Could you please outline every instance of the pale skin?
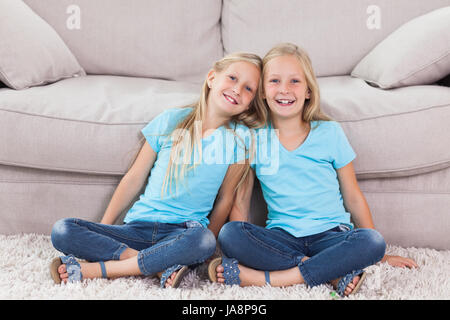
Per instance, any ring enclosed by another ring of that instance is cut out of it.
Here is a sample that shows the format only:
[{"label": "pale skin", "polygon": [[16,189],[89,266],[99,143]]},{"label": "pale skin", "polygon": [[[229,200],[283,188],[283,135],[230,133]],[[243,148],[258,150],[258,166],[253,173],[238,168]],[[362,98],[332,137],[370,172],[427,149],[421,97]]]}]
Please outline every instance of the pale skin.
[{"label": "pale skin", "polygon": [[[255,96],[259,81],[260,73],[259,69],[251,63],[242,61],[233,63],[220,73],[211,68],[206,79],[210,88],[205,117],[202,122],[202,138],[206,137],[219,127],[228,122],[231,117],[248,109]],[[144,186],[158,154],[145,142],[132,166],[120,181],[101,220],[102,224],[113,224],[121,213],[126,209]],[[236,188],[244,171],[245,165],[240,163],[230,165],[228,169],[209,218],[210,222],[208,228],[217,236],[221,227],[225,222],[233,205]],[[137,259],[138,251],[128,247],[122,253],[119,260],[104,261],[108,278],[114,278],[128,276],[138,276],[142,274],[139,268]],[[102,276],[100,264],[96,263],[80,262],[81,270],[84,279],[98,278]],[[66,265],[62,264],[58,269],[62,281],[67,283],[68,277]],[[167,280],[165,286],[170,287],[177,273],[175,271]]]},{"label": "pale skin", "polygon": [[[309,124],[302,119],[303,108],[305,101],[310,98],[310,92],[306,83],[306,78],[302,68],[296,57],[289,55],[274,58],[267,63],[263,81],[264,91],[264,97],[270,110],[271,118],[274,128],[278,129],[277,133],[280,143],[288,150],[293,150],[299,147],[306,139],[311,129]],[[369,228],[374,229],[374,225],[369,207],[365,198],[358,185],[352,161],[345,166],[336,170],[338,179],[346,210],[350,212],[356,228]],[[249,211],[254,179],[253,169],[246,180],[245,187],[241,188],[237,194],[230,216],[230,220],[247,221]],[[290,269],[270,272],[271,286],[286,286],[305,283],[298,267],[294,267]],[[255,270],[239,264],[241,286],[255,285],[260,286],[265,285],[265,276],[263,271]],[[381,261],[397,267],[418,268],[417,264],[411,259],[398,256],[385,255]],[[349,295],[358,283],[360,277],[356,276],[348,285],[344,294]],[[216,267],[218,282],[224,283],[223,265]],[[335,288],[340,279],[336,279],[330,282]],[[306,256],[303,261],[310,258]]]}]

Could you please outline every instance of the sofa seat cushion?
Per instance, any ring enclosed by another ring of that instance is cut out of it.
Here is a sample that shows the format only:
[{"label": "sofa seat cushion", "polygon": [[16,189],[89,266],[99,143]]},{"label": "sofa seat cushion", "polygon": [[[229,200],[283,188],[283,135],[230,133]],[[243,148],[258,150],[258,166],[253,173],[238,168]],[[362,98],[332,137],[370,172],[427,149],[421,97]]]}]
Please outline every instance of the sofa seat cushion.
[{"label": "sofa seat cushion", "polygon": [[[74,172],[121,175],[126,172],[134,156],[139,149],[140,131],[153,117],[169,107],[179,107],[195,101],[200,93],[199,85],[154,79],[91,75],[81,78],[71,78],[50,85],[19,91],[3,88],[0,91],[0,163],[25,167]],[[324,112],[340,122],[356,153],[355,168],[358,178],[372,178],[406,176],[432,171],[450,166],[450,135],[447,127],[450,122],[450,89],[438,86],[418,86],[384,90],[369,86],[363,80],[346,76],[319,78]]]},{"label": "sofa seat cushion", "polygon": [[131,160],[139,149],[140,131],[152,118],[169,107],[178,107],[194,102],[199,96],[200,86],[188,83],[141,78],[110,76],[90,76],[66,79],[54,84],[17,91],[6,88],[0,88],[0,163],[25,167],[75,172],[103,174],[123,174],[127,169]]},{"label": "sofa seat cushion", "polygon": [[360,79],[352,78],[348,76],[318,78],[321,94],[322,107],[325,113],[340,122],[358,156],[354,162],[356,172],[360,178],[394,177],[411,175],[433,171],[450,166],[450,133],[449,129],[450,119],[450,89],[446,87],[430,85],[424,86],[415,86],[386,90],[372,87]]}]

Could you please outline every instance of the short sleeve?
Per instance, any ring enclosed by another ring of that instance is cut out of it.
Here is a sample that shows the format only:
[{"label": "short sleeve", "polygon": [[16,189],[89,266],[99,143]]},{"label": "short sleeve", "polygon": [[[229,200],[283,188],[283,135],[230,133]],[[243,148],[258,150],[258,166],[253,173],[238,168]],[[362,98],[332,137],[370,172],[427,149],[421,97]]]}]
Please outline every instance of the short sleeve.
[{"label": "short sleeve", "polygon": [[157,153],[159,152],[163,143],[167,137],[168,126],[169,118],[169,112],[165,111],[158,115],[145,126],[141,131],[147,141],[150,145],[153,150]]},{"label": "short sleeve", "polygon": [[339,123],[335,122],[335,131],[334,138],[335,142],[334,147],[334,151],[332,163],[334,168],[337,169],[341,168],[348,164],[356,158],[356,154],[353,149],[348,140],[342,128]]}]

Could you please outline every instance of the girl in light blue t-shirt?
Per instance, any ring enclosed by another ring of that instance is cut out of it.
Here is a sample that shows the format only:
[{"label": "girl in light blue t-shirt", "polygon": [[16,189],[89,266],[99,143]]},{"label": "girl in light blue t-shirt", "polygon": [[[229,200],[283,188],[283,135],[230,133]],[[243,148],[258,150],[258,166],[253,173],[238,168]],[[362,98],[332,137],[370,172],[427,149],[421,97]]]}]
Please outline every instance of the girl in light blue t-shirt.
[{"label": "girl in light blue t-shirt", "polygon": [[263,60],[263,98],[269,113],[269,121],[265,127],[257,130],[256,158],[252,165],[254,173],[250,175],[245,188],[238,194],[232,213],[235,219],[240,216],[240,220],[247,220],[253,184],[253,175],[257,175],[268,209],[268,220],[265,228],[241,221],[228,222],[221,230],[218,238],[224,257],[212,260],[208,269],[211,280],[228,284],[261,285],[268,283],[274,286],[284,286],[301,283],[313,286],[330,282],[340,295],[344,296],[357,291],[365,276],[363,269],[381,260],[397,266],[416,266],[414,261],[400,257],[385,255],[385,240],[375,229],[367,203],[358,186],[352,163],[355,154],[340,125],[322,113],[319,106],[319,90],[308,55],[294,44],[281,44],[268,52]]},{"label": "girl in light blue t-shirt", "polygon": [[[199,101],[191,106],[167,110],[153,119],[142,131],[145,141],[133,164],[117,187],[100,223],[96,223],[78,219],[64,219],[56,222],[52,230],[51,239],[55,248],[67,255],[53,259],[50,268],[52,277],[56,283],[103,277],[113,278],[122,276],[159,274],[161,287],[177,287],[188,266],[203,262],[215,252],[216,238],[232,207],[235,191],[250,169],[246,156],[248,152],[248,128],[262,125],[265,121],[265,109],[254,99],[260,84],[261,58],[252,54],[240,53],[229,55],[217,62],[207,75]],[[118,217],[129,205],[146,183],[145,191],[127,213],[124,220],[125,224],[113,225]],[[91,262],[78,262],[74,257],[87,260]]]}]

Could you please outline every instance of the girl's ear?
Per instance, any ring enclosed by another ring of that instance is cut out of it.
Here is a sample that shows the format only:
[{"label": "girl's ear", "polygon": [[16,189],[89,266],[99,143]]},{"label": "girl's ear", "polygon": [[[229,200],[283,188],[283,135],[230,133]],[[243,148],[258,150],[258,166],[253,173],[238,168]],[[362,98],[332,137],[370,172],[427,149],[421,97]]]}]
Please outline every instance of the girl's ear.
[{"label": "girl's ear", "polygon": [[212,69],[208,72],[207,77],[207,83],[209,88],[211,88],[212,84],[213,79],[214,80],[216,73],[217,72],[213,69]]},{"label": "girl's ear", "polygon": [[311,90],[309,89],[308,88],[305,96],[307,99],[310,99]]}]

